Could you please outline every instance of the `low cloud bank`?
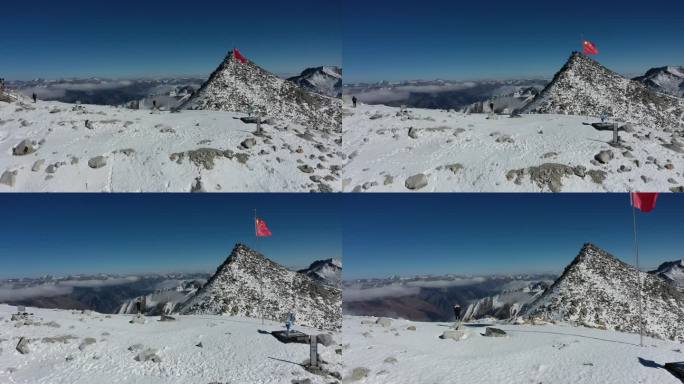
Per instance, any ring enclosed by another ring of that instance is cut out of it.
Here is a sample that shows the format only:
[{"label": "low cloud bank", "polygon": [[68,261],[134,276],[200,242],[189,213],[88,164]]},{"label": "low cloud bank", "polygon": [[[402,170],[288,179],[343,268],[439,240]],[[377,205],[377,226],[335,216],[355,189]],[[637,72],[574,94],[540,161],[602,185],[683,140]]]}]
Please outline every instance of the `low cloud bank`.
[{"label": "low cloud bank", "polygon": [[95,288],[122,285],[133,283],[139,280],[139,277],[132,276],[128,277],[99,279],[77,280],[66,280],[41,284],[32,286],[23,286],[17,287],[13,285],[0,285],[0,302],[5,301],[15,301],[41,297],[51,297],[71,294],[74,288]]}]

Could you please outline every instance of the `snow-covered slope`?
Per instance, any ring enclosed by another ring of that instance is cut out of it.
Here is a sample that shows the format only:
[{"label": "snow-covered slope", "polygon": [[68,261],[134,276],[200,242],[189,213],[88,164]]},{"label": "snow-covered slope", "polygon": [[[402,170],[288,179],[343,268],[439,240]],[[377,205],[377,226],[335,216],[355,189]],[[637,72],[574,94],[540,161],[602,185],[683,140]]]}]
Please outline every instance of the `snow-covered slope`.
[{"label": "snow-covered slope", "polygon": [[[0,177],[7,172],[0,183],[0,192],[187,192],[193,190],[212,192],[282,192],[339,191],[340,148],[341,136],[290,124],[262,125],[263,135],[254,134],[256,125],[240,121],[246,114],[211,111],[154,112],[104,106],[79,105],[40,101],[36,104],[21,101],[14,103],[0,102]],[[27,139],[32,149],[15,154],[13,149]]]},{"label": "snow-covered slope", "polygon": [[[573,322],[584,326],[618,330],[624,332],[639,333],[639,312],[637,270],[592,244],[585,244],[578,255],[549,289],[529,306],[521,315],[526,318]],[[644,333],[652,337],[684,341],[684,295],[658,277],[641,271],[644,321]]]},{"label": "snow-covered slope", "polygon": [[649,273],[654,274],[673,284],[675,286],[679,288],[684,288],[684,264],[682,260],[678,260],[676,261],[666,262],[661,264],[657,269],[649,272]]},{"label": "snow-covered slope", "polygon": [[[335,381],[307,372],[300,364],[309,358],[309,346],[301,344],[282,344],[269,334],[262,334],[258,330],[271,331],[284,329],[281,323],[267,321],[262,325],[261,321],[247,318],[220,316],[176,316],[176,321],[159,321],[160,317],[147,317],[144,324],[130,323],[132,315],[105,315],[94,312],[88,312],[26,308],[33,315],[17,321],[10,320],[17,308],[0,304],[0,368],[0,383],[33,384],[86,384],[109,383],[134,384],[183,384],[240,383],[279,384],[308,379],[311,383],[321,384]],[[339,346],[335,344],[328,347],[319,344],[319,353],[329,371],[340,371],[342,356],[334,352]],[[23,336],[28,340],[28,354],[22,354],[15,348]],[[316,334],[322,331],[295,326],[306,334]],[[146,356],[158,361],[136,361],[136,355]],[[339,339],[340,335],[333,335],[333,339]]]},{"label": "snow-covered slope", "polygon": [[392,320],[387,328],[375,323],[375,318],[345,316],[343,328],[344,362],[343,378],[350,382],[366,384],[433,384],[437,383],[508,384],[550,383],[557,384],[617,384],[630,383],[653,384],[675,384],[681,382],[664,369],[648,363],[660,364],[682,360],[681,345],[677,343],[645,338],[646,347],[639,347],[639,337],[631,334],[563,325],[492,325],[507,332],[507,337],[486,337],[481,335],[486,329],[480,326],[463,327],[465,338],[459,341],[439,338],[452,324]]},{"label": "snow-covered slope", "polygon": [[658,92],[664,93],[680,97],[684,97],[684,66],[665,66],[667,67],[652,68],[643,76],[638,77],[633,80],[639,81]]},{"label": "snow-covered slope", "polygon": [[304,70],[300,75],[287,79],[310,91],[332,97],[337,97],[341,96],[342,90],[342,69],[335,66],[324,66],[320,67],[310,68]]},{"label": "snow-covered slope", "polygon": [[321,284],[306,275],[289,270],[241,244],[237,244],[227,259],[203,287],[178,310],[183,314],[225,314],[258,318],[263,317],[270,320],[283,321],[290,312],[296,316],[296,324],[328,330],[339,330],[341,326],[341,289]]},{"label": "snow-covered slope", "polygon": [[561,70],[557,73],[552,81],[533,101],[522,109],[523,112],[565,114],[588,116],[600,116],[604,113],[617,120],[659,129],[674,129],[681,126],[684,115],[684,100],[676,97],[656,92],[639,82],[627,79],[616,73],[609,70],[594,60],[583,54],[575,52]]},{"label": "snow-covered slope", "polygon": [[242,62],[231,52],[203,85],[181,108],[198,110],[216,110],[258,114],[279,122],[294,122],[312,129],[339,132],[341,128],[341,100],[310,92],[261,68],[250,61]]},{"label": "snow-covered slope", "polygon": [[[343,191],[394,192],[418,191],[425,192],[537,192],[541,191],[586,192],[621,192],[634,190],[673,191],[684,190],[684,137],[684,130],[661,130],[636,125],[628,132],[620,131],[621,147],[611,147],[612,132],[598,130],[587,124],[600,122],[597,118],[579,116],[526,114],[518,118],[497,115],[473,114],[469,115],[442,110],[408,109],[360,104],[355,108],[345,99],[343,134],[343,150],[347,158],[343,172]],[[427,185],[413,183],[413,189],[407,189],[407,180],[414,175],[424,175]],[[605,150],[601,163],[595,157]]]}]

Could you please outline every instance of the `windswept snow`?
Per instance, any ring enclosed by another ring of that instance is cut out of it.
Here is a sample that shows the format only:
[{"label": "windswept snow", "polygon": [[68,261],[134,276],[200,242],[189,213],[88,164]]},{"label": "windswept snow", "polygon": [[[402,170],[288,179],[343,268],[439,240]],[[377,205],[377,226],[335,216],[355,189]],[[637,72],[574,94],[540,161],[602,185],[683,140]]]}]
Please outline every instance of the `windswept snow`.
[{"label": "windswept snow", "polygon": [[[257,124],[247,124],[240,120],[245,114],[230,112],[210,111],[154,112],[103,106],[65,104],[57,102],[39,102],[35,104],[21,101],[14,103],[0,102],[0,175],[5,175],[0,183],[0,192],[183,192],[196,191],[219,192],[299,192],[339,190],[339,172],[341,161],[339,151],[340,135],[307,129],[299,125],[277,122],[262,125],[263,135],[254,134]],[[25,140],[31,144],[33,152],[22,155],[13,150]]]},{"label": "windswept snow", "polygon": [[387,327],[375,323],[375,318],[345,316],[343,326],[344,362],[343,376],[347,382],[408,384],[459,383],[479,384],[504,383],[511,384],[550,383],[559,384],[582,383],[586,384],[627,383],[675,384],[681,382],[656,364],[682,360],[681,344],[646,338],[644,347],[639,347],[638,335],[561,325],[492,325],[507,332],[506,337],[484,337],[485,326],[464,326],[465,339],[457,340],[438,338],[454,324],[413,322],[404,320],[383,320]]},{"label": "windswept snow", "polygon": [[[684,189],[684,151],[681,147],[681,129],[666,130],[635,126],[632,132],[620,132],[622,148],[609,145],[613,135],[612,131],[600,131],[584,123],[597,123],[599,119],[581,116],[534,114],[514,118],[506,115],[466,114],[442,110],[408,109],[360,104],[353,109],[347,99],[343,113],[343,149],[348,158],[343,169],[343,191],[394,192],[420,191],[425,192],[467,191],[472,192],[529,192],[552,191],[575,192],[620,192],[636,190],[652,190],[663,191]],[[613,156],[603,163],[594,158],[602,151],[611,151]]]},{"label": "windswept snow", "polygon": [[[307,379],[312,383],[330,383],[331,377],[326,378],[307,372],[301,365],[309,356],[309,346],[302,344],[282,344],[269,334],[260,334],[258,330],[273,331],[283,329],[282,324],[268,321],[263,325],[257,320],[237,317],[217,316],[177,316],[175,321],[158,321],[160,317],[147,317],[144,324],[131,324],[132,315],[107,315],[86,311],[73,311],[26,308],[32,314],[29,321],[11,321],[10,316],[17,311],[15,307],[0,304],[0,382],[22,384],[147,383],[202,383],[269,383],[278,384]],[[330,371],[340,371],[341,357],[335,350],[338,346],[334,344],[328,347],[319,344],[319,353]],[[28,339],[28,354],[21,354],[15,348],[22,336]],[[136,361],[136,356],[146,351],[158,361]],[[328,333],[295,325],[296,329],[308,334]]]}]

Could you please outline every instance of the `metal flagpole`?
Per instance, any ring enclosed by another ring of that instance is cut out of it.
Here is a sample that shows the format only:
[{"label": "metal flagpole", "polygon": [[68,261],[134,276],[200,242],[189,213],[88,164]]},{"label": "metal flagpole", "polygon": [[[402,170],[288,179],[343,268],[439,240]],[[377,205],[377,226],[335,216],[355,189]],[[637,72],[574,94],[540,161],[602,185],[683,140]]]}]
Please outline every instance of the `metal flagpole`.
[{"label": "metal flagpole", "polygon": [[636,258],[638,296],[639,323],[640,339],[640,346],[644,347],[643,346],[643,323],[642,304],[641,281],[639,263],[639,250],[637,233],[636,214],[636,209],[632,200],[632,196],[630,192],[630,202],[632,206],[633,216],[633,227],[634,239]]},{"label": "metal flagpole", "polygon": [[[260,274],[260,304],[259,302],[262,325],[264,324],[263,301],[264,298],[263,293],[263,269]],[[255,251],[258,252],[258,237],[257,216],[257,212],[255,208],[254,211],[254,218],[255,240]]]}]

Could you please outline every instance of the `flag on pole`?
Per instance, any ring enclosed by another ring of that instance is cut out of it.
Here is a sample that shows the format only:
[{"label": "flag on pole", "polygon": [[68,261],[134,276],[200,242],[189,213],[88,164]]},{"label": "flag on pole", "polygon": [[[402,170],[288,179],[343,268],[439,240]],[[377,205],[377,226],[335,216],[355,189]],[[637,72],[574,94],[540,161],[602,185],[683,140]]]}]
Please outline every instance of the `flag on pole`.
[{"label": "flag on pole", "polygon": [[583,53],[589,55],[595,55],[599,54],[599,51],[594,43],[588,40],[584,40],[583,43]]},{"label": "flag on pole", "polygon": [[233,50],[233,54],[236,59],[242,63],[246,63],[247,61],[246,57],[243,56],[237,48],[234,48]]},{"label": "flag on pole", "polygon": [[255,219],[256,235],[258,237],[267,237],[272,235],[271,231],[270,231],[265,222],[260,218],[256,217]]},{"label": "flag on pole", "polygon": [[652,211],[655,207],[656,201],[659,193],[649,192],[631,192],[630,195],[631,205],[636,208],[643,212],[648,212]]}]

